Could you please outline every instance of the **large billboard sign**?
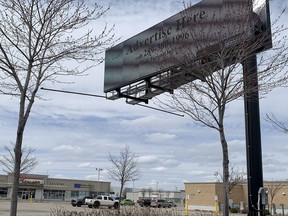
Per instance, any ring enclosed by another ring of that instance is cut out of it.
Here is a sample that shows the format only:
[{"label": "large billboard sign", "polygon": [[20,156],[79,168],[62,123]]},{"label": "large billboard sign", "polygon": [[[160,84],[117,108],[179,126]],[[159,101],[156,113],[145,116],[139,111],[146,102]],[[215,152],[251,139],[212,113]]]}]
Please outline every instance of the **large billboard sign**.
[{"label": "large billboard sign", "polygon": [[[252,4],[260,15],[256,17],[262,21],[267,29],[270,21],[267,17],[267,9],[266,0],[255,0],[253,3],[252,0],[202,0],[202,1],[184,10],[129,39],[111,48],[106,51],[104,86],[104,93],[116,91],[121,94],[123,87],[139,82],[142,80],[148,80],[172,68],[176,68],[182,62],[179,62],[179,56],[184,53],[185,55],[189,53],[190,62],[200,57],[198,56],[199,50],[211,47],[224,39],[226,44],[237,43],[237,40],[241,41],[241,35],[248,37],[254,37],[254,27],[249,20],[252,16],[253,12]],[[263,48],[268,49],[271,45],[269,44]],[[126,92],[125,95],[130,94]]]},{"label": "large billboard sign", "polygon": [[271,25],[270,18],[270,13],[269,0],[253,0],[253,11],[255,15],[257,15],[260,20],[262,31],[266,34],[264,35],[265,39],[266,40],[263,40],[264,49],[268,49],[272,47]]}]

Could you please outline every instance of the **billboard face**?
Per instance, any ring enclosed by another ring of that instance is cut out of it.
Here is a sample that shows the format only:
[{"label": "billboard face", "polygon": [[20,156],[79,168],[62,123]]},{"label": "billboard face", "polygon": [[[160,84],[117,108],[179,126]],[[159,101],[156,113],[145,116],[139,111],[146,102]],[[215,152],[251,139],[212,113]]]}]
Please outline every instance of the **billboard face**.
[{"label": "billboard face", "polygon": [[253,11],[259,18],[261,22],[261,27],[263,32],[265,32],[265,37],[266,37],[264,41],[265,45],[264,49],[268,49],[272,47],[272,43],[271,28],[270,17],[269,0],[253,0]]},{"label": "billboard face", "polygon": [[[160,73],[179,64],[178,57],[182,54],[189,55],[190,59],[197,59],[197,52],[201,49],[223,40],[229,45],[229,37],[235,43],[235,36],[242,35],[254,36],[254,31],[251,31],[251,27],[247,19],[251,14],[251,0],[202,0],[202,1],[161,22],[141,33],[113,47],[106,51],[104,85],[104,92],[109,92],[123,87]],[[262,11],[261,16],[265,17],[263,10],[259,10],[263,6],[254,4],[258,11]]]},{"label": "billboard face", "polygon": [[270,16],[269,5],[269,1],[267,0],[253,0],[253,12],[255,12],[259,17],[260,18],[263,25],[265,29],[271,28],[270,27]]}]

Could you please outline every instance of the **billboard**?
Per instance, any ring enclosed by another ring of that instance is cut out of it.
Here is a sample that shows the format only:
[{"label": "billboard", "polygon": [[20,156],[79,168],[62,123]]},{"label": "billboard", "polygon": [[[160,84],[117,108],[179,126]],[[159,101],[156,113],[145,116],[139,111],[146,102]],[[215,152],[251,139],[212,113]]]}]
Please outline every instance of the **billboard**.
[{"label": "billboard", "polygon": [[[199,50],[203,50],[208,47],[212,47],[220,41],[225,40],[225,44],[237,43],[237,40],[241,41],[241,36],[250,37],[254,37],[254,27],[246,18],[250,19],[252,12],[251,0],[202,0],[202,1],[180,12],[125,41],[111,48],[106,51],[104,85],[104,92],[107,93],[117,90],[117,95],[110,98],[115,99],[123,96],[129,98],[128,96],[133,98],[139,91],[146,92],[143,94],[148,94],[147,88],[154,87],[155,92],[145,98],[150,98],[165,91],[165,86],[158,85],[163,77],[170,77],[176,73],[170,71],[178,68],[181,63],[178,56],[189,56],[189,62],[199,60]],[[259,14],[256,18],[260,19],[267,30],[270,22],[267,13],[266,0],[253,0],[253,5]],[[176,88],[183,83],[179,83],[172,88]],[[266,45],[263,49],[268,49],[270,45]],[[187,61],[183,58],[183,65]],[[150,81],[154,79],[154,84]],[[190,80],[196,79],[196,76]]]},{"label": "billboard", "polygon": [[263,41],[263,51],[272,47],[271,25],[270,18],[270,13],[269,0],[253,0],[253,11],[255,15],[257,15],[260,20],[260,27],[262,32],[265,32],[264,36],[265,38]]}]

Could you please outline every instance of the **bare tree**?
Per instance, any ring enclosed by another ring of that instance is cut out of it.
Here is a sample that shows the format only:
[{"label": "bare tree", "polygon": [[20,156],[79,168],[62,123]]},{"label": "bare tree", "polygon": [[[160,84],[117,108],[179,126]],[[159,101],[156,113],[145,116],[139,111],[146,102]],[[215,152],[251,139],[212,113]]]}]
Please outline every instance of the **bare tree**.
[{"label": "bare tree", "polygon": [[125,200],[127,198],[127,194],[128,192],[132,192],[131,189],[128,188],[124,188],[123,191],[123,196],[122,196]]},{"label": "bare tree", "polygon": [[151,198],[151,193],[152,195],[153,189],[150,187],[147,189],[149,198]]},{"label": "bare tree", "polygon": [[[234,166],[230,166],[229,171],[228,187],[228,191],[229,195],[230,193],[235,186],[243,184],[245,181],[246,183],[246,177],[247,173],[242,169],[241,171],[240,169],[235,167],[235,164]],[[223,182],[223,174],[222,176],[221,172],[215,172],[214,174],[217,180],[217,181],[221,182],[219,181]]]},{"label": "bare tree", "polygon": [[[243,3],[237,3],[236,7],[231,4],[225,5],[225,11],[226,15],[220,24],[217,20],[217,16],[209,17],[203,8],[202,15],[189,14],[189,10],[183,12],[183,17],[179,22],[184,20],[183,29],[179,35],[173,38],[180,45],[175,49],[174,44],[169,41],[163,42],[163,47],[165,47],[165,52],[161,55],[159,50],[157,54],[163,63],[162,69],[168,64],[172,62],[178,66],[167,71],[170,77],[163,81],[168,92],[173,93],[157,99],[155,103],[162,108],[170,111],[179,112],[188,115],[196,122],[201,125],[212,129],[218,132],[222,149],[223,181],[223,191],[224,215],[229,216],[229,163],[228,144],[225,132],[225,127],[224,120],[226,116],[226,110],[229,103],[244,96],[252,100],[258,100],[258,91],[266,93],[275,87],[287,82],[287,68],[285,69],[288,63],[287,54],[287,38],[280,36],[287,30],[287,26],[277,26],[277,22],[281,18],[281,14],[273,24],[274,26],[272,35],[274,43],[273,49],[268,53],[258,54],[258,72],[257,76],[248,74],[243,75],[243,63],[253,57],[268,44],[267,39],[270,35],[270,31],[263,31],[258,19],[251,11],[246,10],[247,6],[247,2],[243,1]],[[249,85],[252,84],[259,81],[259,85]],[[197,21],[197,26],[192,23]],[[185,24],[191,21],[191,25]],[[244,89],[244,83],[248,84]],[[211,40],[216,42],[211,44]]]},{"label": "bare tree", "polygon": [[277,130],[284,133],[288,133],[288,128],[285,124],[285,122],[280,121],[276,118],[274,114],[266,114],[266,121],[270,122],[276,130]]},{"label": "bare tree", "polygon": [[142,188],[141,190],[141,194],[143,199],[145,198],[145,193],[146,195],[147,189],[146,188]]},{"label": "bare tree", "polygon": [[[138,167],[137,156],[133,153],[131,152],[129,147],[127,146],[121,151],[119,156],[114,156],[109,153],[108,158],[108,160],[111,164],[111,166],[107,168],[110,178],[116,181],[120,182],[120,196],[119,203],[121,200],[122,192],[125,185],[128,181],[133,181],[137,180],[142,176],[141,172]],[[119,204],[118,209],[120,212],[120,206]]]},{"label": "bare tree", "polygon": [[157,189],[156,191],[159,199],[163,198],[162,197],[163,189]]},{"label": "bare tree", "polygon": [[270,210],[272,211],[270,211],[273,216],[274,211],[273,208],[274,203],[273,205],[273,202],[274,198],[279,191],[279,190],[285,186],[286,186],[286,183],[282,181],[270,181],[272,182],[267,182],[266,185],[265,185],[268,190],[268,194],[270,197]]},{"label": "bare tree", "polygon": [[[32,155],[35,150],[36,149],[29,148],[25,148],[25,147],[20,151],[22,151],[22,155],[20,169],[20,174],[24,174],[28,173],[38,165],[38,161],[36,157]],[[14,144],[12,144],[12,148],[7,146],[4,147],[5,151],[6,149],[7,154],[2,154],[0,158],[0,164],[2,164],[4,166],[3,171],[9,173],[13,173],[14,171],[15,159],[15,155],[13,151],[13,148]]]},{"label": "bare tree", "polygon": [[[111,29],[106,26],[98,26],[93,22],[98,20],[108,10],[94,3],[88,2],[84,0],[10,0],[10,1],[0,1],[0,15],[1,19],[0,28],[0,93],[7,95],[11,95],[19,98],[19,107],[17,133],[14,150],[14,155],[15,161],[10,216],[16,216],[17,212],[17,200],[22,153],[22,145],[25,127],[29,117],[33,104],[37,98],[41,98],[38,92],[40,85],[46,82],[60,82],[59,76],[79,75],[103,61],[103,57],[99,56],[107,46],[111,45],[113,37],[111,34],[113,27]],[[89,28],[90,23],[94,23],[94,27]],[[80,64],[85,62],[85,66]]]}]

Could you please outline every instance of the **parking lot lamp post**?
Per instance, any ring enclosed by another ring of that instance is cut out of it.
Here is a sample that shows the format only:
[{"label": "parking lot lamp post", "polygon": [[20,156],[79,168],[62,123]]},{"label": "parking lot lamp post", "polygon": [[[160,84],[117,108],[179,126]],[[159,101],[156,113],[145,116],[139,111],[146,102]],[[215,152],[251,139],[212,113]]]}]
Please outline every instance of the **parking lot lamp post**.
[{"label": "parking lot lamp post", "polygon": [[96,171],[98,171],[98,177],[96,189],[96,195],[98,195],[99,191],[98,193],[99,186],[100,172],[104,170],[101,168],[96,168]]},{"label": "parking lot lamp post", "polygon": [[133,203],[134,201],[134,183],[135,179],[132,179],[133,183],[132,193],[133,195]]},{"label": "parking lot lamp post", "polygon": [[158,186],[158,182],[156,182],[156,192],[158,197],[156,198],[160,198],[159,193]]}]

